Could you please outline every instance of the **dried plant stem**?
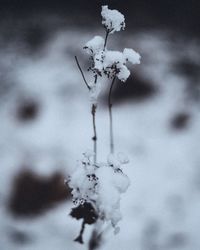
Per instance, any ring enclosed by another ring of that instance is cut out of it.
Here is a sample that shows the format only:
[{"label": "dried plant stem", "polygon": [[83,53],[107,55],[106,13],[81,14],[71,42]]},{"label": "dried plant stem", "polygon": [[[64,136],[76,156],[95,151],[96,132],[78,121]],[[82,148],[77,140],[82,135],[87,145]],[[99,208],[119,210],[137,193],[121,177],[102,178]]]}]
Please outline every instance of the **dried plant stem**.
[{"label": "dried plant stem", "polygon": [[92,111],[91,109],[92,116],[93,130],[94,134],[92,138],[93,142],[94,160],[94,164],[96,164],[97,158],[97,138],[96,123],[96,109],[97,107],[94,103],[92,106]]},{"label": "dried plant stem", "polygon": [[[97,229],[93,229],[89,242],[89,249],[87,250],[94,250],[98,248],[100,244],[102,239],[102,235],[98,235],[98,234],[96,230]],[[95,117],[96,111],[96,107],[93,103],[92,109],[93,123],[94,137],[92,138],[94,141],[94,154],[95,152],[94,159],[94,164],[96,164],[97,156],[97,141],[96,124],[96,115]],[[106,34],[104,44],[103,50],[105,51],[108,39],[108,38],[110,31],[108,30],[106,30]],[[97,76],[96,74],[94,83],[96,84],[97,80]],[[112,117],[112,112],[111,115]],[[111,96],[111,93],[110,94]],[[109,98],[110,100],[110,97]],[[113,139],[113,136],[112,137]]]},{"label": "dried plant stem", "polygon": [[[109,115],[109,125],[110,129],[109,127],[110,135],[110,153],[113,154],[114,152],[114,141],[113,130],[113,126],[112,109],[111,96],[113,87],[115,80],[116,77],[114,75],[114,77],[111,84],[108,97],[108,101]],[[106,30],[106,33],[104,45],[104,50],[105,50],[107,43],[108,38],[110,31],[111,30]]]},{"label": "dried plant stem", "polygon": [[79,63],[77,56],[75,56],[75,60],[79,69],[81,74],[84,81],[84,82],[89,90],[91,89],[88,83],[87,82],[82,69]]},{"label": "dried plant stem", "polygon": [[111,97],[112,91],[116,77],[114,77],[111,84],[108,97],[108,101],[109,117],[109,126],[110,130],[109,128],[110,134],[110,153],[113,154],[114,152],[114,142],[113,127],[113,123],[112,110],[112,106]]},{"label": "dried plant stem", "polygon": [[[97,107],[94,103],[92,106],[91,112],[92,116],[93,130],[94,134],[92,138],[93,142],[94,159],[94,164],[96,164],[97,156],[97,140],[96,123],[96,111]],[[85,84],[89,91],[90,89],[91,91],[91,88],[87,82],[82,69],[79,63],[77,56],[75,56],[75,60],[82,76],[83,80]],[[94,82],[96,85],[97,79],[97,75],[95,75],[95,79]]]},{"label": "dried plant stem", "polygon": [[104,52],[105,50],[108,38],[109,32],[109,30],[106,30],[106,34],[104,44]]}]

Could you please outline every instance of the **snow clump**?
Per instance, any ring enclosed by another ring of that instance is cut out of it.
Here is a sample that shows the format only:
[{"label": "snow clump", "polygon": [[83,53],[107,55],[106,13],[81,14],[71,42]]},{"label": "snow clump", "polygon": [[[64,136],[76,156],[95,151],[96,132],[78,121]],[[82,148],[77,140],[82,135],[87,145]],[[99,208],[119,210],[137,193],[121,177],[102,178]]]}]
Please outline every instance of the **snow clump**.
[{"label": "snow clump", "polygon": [[122,218],[120,210],[120,195],[126,191],[130,183],[130,181],[126,174],[124,174],[122,168],[121,169],[122,163],[125,164],[129,161],[126,159],[121,159],[125,157],[121,155],[117,157],[113,155],[109,155],[107,163],[99,164],[93,164],[92,159],[93,154],[89,154],[85,153],[83,159],[79,161],[77,167],[75,171],[71,177],[68,183],[72,190],[73,200],[77,207],[85,203],[90,203],[98,215],[99,219],[104,221],[110,222],[112,226],[116,229],[117,224]]},{"label": "snow clump", "polygon": [[102,18],[102,23],[107,30],[110,34],[114,33],[116,31],[124,30],[125,28],[125,19],[123,14],[122,14],[117,10],[112,10],[108,9],[108,6],[102,6],[102,10],[101,14]]},{"label": "snow clump", "polygon": [[[141,56],[137,52],[130,48],[126,48],[122,51],[124,52],[108,50],[106,46],[107,42],[108,35],[113,33],[116,31],[124,30],[125,26],[125,20],[124,16],[120,12],[116,10],[112,10],[108,9],[108,6],[102,6],[102,13],[101,11],[102,19],[102,23],[106,30],[106,35],[105,39],[100,36],[95,36],[85,44],[84,49],[90,56],[91,65],[89,66],[88,71],[92,71],[96,80],[97,77],[108,76],[106,77],[111,79],[117,78],[124,83],[130,75],[130,71],[127,66],[127,62],[129,62],[133,65],[140,64],[140,60]],[[101,86],[99,85],[96,89],[93,85],[90,90],[91,100],[96,104],[98,96],[101,91]]]},{"label": "snow clump", "polygon": [[[120,81],[125,82],[129,76],[131,71],[127,68],[126,63],[129,62],[134,65],[135,64],[140,64],[140,56],[137,52],[132,49],[125,48],[123,52],[118,51],[114,51],[105,49],[99,50],[95,53],[94,52],[91,58],[92,60],[92,66],[88,69],[90,70],[95,74],[100,76],[105,75],[109,78],[112,78],[117,77]],[[95,48],[98,46],[94,43],[92,44],[92,41],[95,42],[94,37],[90,42],[89,40],[90,47]],[[85,46],[84,48],[88,50],[89,47]]]},{"label": "snow clump", "polygon": [[84,49],[86,49],[87,53],[91,55],[94,55],[99,52],[103,50],[104,42],[104,38],[100,36],[95,36],[94,38],[87,42],[85,46],[84,45]]}]

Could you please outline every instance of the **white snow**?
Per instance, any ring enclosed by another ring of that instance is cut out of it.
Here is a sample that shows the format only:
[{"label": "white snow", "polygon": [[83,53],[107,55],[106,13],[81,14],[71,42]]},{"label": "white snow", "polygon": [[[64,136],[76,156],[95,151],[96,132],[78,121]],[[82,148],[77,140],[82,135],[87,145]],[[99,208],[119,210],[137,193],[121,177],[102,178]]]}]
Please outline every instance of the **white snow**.
[{"label": "white snow", "polygon": [[134,50],[129,48],[125,48],[123,52],[123,56],[126,57],[124,58],[133,64],[140,64],[140,63],[141,55],[140,57],[139,53],[135,52]]},{"label": "white snow", "polygon": [[130,72],[126,66],[122,65],[123,66],[119,67],[119,73],[117,73],[117,75],[118,79],[122,81],[123,82],[125,82],[128,78],[130,76]]},{"label": "white snow", "polygon": [[120,172],[114,172],[114,168],[107,166],[102,167],[102,166],[96,170],[96,174],[99,179],[98,182],[98,189],[97,206],[101,212],[99,213],[106,217],[104,218],[109,221],[110,220],[114,228],[122,217],[120,210],[120,194],[126,191],[129,185],[129,180],[127,176]]},{"label": "white snow", "polygon": [[129,159],[127,155],[125,153],[121,152],[120,151],[117,155],[117,157],[121,164],[125,164],[129,163]]},{"label": "white snow", "polygon": [[104,44],[104,38],[103,38],[100,36],[96,36],[93,38],[85,44],[84,48],[87,52],[89,54],[94,55],[103,50]]},{"label": "white snow", "polygon": [[[126,191],[130,183],[129,179],[122,171],[120,167],[120,162],[111,154],[108,159],[108,164],[93,164],[91,155],[89,158],[87,153],[84,153],[85,157],[78,165],[75,171],[70,178],[69,185],[72,189],[73,199],[79,204],[85,201],[92,203],[98,213],[99,217],[102,218],[103,222],[107,221],[111,223],[114,228],[117,224],[122,217],[120,210],[120,195]],[[95,176],[95,178],[91,176]]]},{"label": "white snow", "polygon": [[125,28],[125,19],[123,14],[122,14],[117,10],[112,10],[108,8],[108,6],[104,5],[106,6],[102,6],[102,12],[101,10],[102,19],[102,23],[106,28],[109,32],[111,34],[112,34],[116,31],[124,30]]},{"label": "white snow", "polygon": [[115,76],[117,76],[117,78],[123,82],[125,82],[129,76],[130,72],[126,65],[127,61],[131,62],[133,64],[139,64],[140,62],[140,56],[138,53],[131,49],[124,49],[124,52],[108,50],[103,50],[96,53],[93,58],[94,62],[94,65],[93,70],[95,70],[99,73],[104,74],[110,77],[111,78]]}]

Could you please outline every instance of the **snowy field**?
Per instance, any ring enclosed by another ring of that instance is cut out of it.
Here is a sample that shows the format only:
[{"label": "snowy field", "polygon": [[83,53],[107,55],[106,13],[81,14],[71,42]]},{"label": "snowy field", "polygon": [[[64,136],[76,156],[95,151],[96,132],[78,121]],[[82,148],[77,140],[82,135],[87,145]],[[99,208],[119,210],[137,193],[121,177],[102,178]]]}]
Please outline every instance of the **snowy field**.
[{"label": "snowy field", "polygon": [[[131,185],[126,193],[122,196],[121,207],[123,218],[119,223],[121,231],[115,236],[112,230],[106,232],[100,250],[200,250],[200,244],[199,234],[200,228],[200,158],[199,149],[200,127],[200,117],[198,96],[200,73],[193,79],[193,73],[185,74],[178,70],[176,65],[181,61],[200,66],[199,51],[199,42],[193,40],[171,39],[170,34],[159,31],[123,35],[123,33],[110,38],[109,43],[115,48],[121,50],[125,47],[133,48],[140,53],[142,57],[141,64],[133,69],[133,82],[135,76],[145,81],[153,83],[157,91],[151,96],[142,101],[137,101],[123,97],[121,101],[113,106],[115,145],[116,150],[120,152],[126,152],[131,160],[124,170],[131,180]],[[85,250],[93,226],[87,226],[84,235],[85,245],[80,245],[73,241],[80,229],[80,222],[73,219],[68,215],[72,205],[69,199],[60,203],[37,216],[21,218],[13,215],[8,208],[10,197],[12,192],[14,179],[20,171],[29,170],[41,176],[49,177],[56,172],[62,173],[66,178],[73,170],[85,149],[92,145],[91,139],[92,131],[90,108],[86,89],[74,60],[74,55],[79,56],[81,64],[85,65],[87,58],[81,49],[87,41],[93,37],[94,33],[88,33],[75,30],[55,32],[48,41],[42,46],[38,52],[31,54],[20,48],[18,43],[10,42],[0,50],[0,74],[2,83],[0,101],[0,163],[1,167],[0,182],[0,250]],[[99,152],[98,159],[105,159],[109,149],[108,138],[108,111],[102,101],[97,111],[98,147]],[[35,119],[22,122],[17,115],[17,111],[22,103],[30,100],[37,103],[39,110]],[[181,114],[186,114],[186,121],[174,121],[175,117]],[[21,235],[22,240],[16,240],[16,235]],[[98,30],[96,34],[104,35],[102,30]],[[105,80],[105,92],[108,87]],[[106,97],[102,93],[102,100]]]}]

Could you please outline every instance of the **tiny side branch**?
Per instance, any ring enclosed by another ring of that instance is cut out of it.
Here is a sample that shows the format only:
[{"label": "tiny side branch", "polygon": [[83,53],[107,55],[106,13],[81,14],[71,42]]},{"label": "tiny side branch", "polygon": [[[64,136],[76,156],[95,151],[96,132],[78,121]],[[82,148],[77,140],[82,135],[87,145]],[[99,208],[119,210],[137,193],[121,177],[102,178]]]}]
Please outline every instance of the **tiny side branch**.
[{"label": "tiny side branch", "polygon": [[84,82],[89,90],[91,89],[88,83],[87,82],[82,69],[79,63],[77,56],[75,56],[75,60],[79,69],[81,74],[84,81]]}]

